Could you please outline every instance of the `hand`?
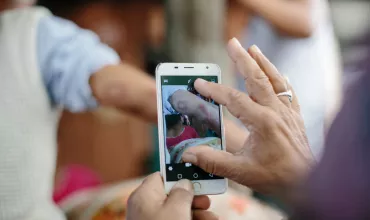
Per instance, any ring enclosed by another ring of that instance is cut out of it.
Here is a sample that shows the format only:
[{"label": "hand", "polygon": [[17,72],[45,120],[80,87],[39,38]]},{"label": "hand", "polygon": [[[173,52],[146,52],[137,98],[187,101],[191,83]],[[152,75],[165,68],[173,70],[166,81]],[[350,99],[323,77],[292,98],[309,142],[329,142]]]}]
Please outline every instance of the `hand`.
[{"label": "hand", "polygon": [[216,220],[217,218],[213,213],[206,211],[210,206],[210,199],[206,196],[201,196],[194,198],[193,188],[191,182],[187,180],[181,180],[175,185],[168,196],[166,195],[162,178],[158,172],[148,177],[143,183],[130,197],[128,203],[128,209],[127,220],[168,220],[172,219],[183,220]]},{"label": "hand", "polygon": [[247,52],[241,46],[237,39],[232,39],[228,47],[229,53],[232,59],[236,64],[239,71],[244,75],[246,87],[250,97],[246,94],[228,87],[198,79],[195,83],[196,90],[204,96],[208,97],[223,105],[247,127],[250,133],[248,138],[240,149],[235,149],[230,153],[216,150],[206,146],[189,148],[183,155],[183,160],[194,164],[211,173],[229,178],[263,193],[275,193],[288,188],[294,186],[306,176],[311,166],[314,162],[305,133],[304,124],[300,112],[297,98],[295,95],[291,103],[286,95],[278,98],[276,94],[292,89],[285,79],[261,52],[255,45]]}]

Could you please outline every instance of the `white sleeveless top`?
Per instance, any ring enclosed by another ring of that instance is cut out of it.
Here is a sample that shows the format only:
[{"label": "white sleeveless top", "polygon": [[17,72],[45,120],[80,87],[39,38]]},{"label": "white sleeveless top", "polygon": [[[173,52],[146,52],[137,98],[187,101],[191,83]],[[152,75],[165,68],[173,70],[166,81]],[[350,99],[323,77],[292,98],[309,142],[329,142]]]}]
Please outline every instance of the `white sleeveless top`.
[{"label": "white sleeveless top", "polygon": [[38,220],[59,220],[64,219],[63,215],[55,206],[52,201],[52,195],[56,156],[56,135],[58,116],[56,112],[52,107],[38,66],[36,48],[37,25],[40,18],[50,14],[47,10],[40,8],[27,8],[7,11],[0,14],[0,132],[0,219],[5,220],[21,219]]},{"label": "white sleeveless top", "polygon": [[[324,125],[326,110],[329,104],[326,99],[328,92],[332,94],[331,90],[335,89],[329,83],[333,83],[337,78],[338,74],[340,74],[339,67],[337,46],[329,16],[328,8],[324,0],[312,0],[313,14],[315,29],[311,37],[307,38],[294,38],[280,35],[268,22],[259,17],[253,17],[250,22],[245,34],[244,46],[249,47],[255,43],[261,50],[276,66],[281,73],[288,76],[301,104],[302,112],[305,122],[309,139],[314,152],[317,156],[320,153],[324,137]],[[244,84],[239,86],[244,89]]]}]

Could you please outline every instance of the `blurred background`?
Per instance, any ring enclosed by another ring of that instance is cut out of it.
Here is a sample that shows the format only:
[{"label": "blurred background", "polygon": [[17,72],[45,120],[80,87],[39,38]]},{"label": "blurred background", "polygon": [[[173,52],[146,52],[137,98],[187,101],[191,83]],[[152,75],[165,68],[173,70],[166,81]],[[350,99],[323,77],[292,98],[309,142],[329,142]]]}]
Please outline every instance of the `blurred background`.
[{"label": "blurred background", "polygon": [[[298,51],[302,55],[306,54],[325,60],[321,70],[308,69],[314,73],[322,71],[325,75],[315,77],[317,85],[321,84],[325,90],[320,90],[327,100],[309,100],[304,97],[305,102],[326,102],[325,106],[317,107],[324,116],[318,119],[329,125],[340,103],[341,96],[347,85],[358,77],[357,64],[368,53],[361,48],[362,39],[369,30],[370,12],[370,0],[311,0],[314,4],[312,19],[319,24],[321,32],[316,34],[315,29],[304,36],[288,36],[268,27],[272,21],[260,21],[256,18],[263,17],[244,6],[242,0],[62,0],[41,0],[32,3],[48,8],[56,15],[73,21],[81,27],[92,30],[100,36],[103,41],[118,52],[122,60],[144,70],[154,77],[156,65],[161,62],[213,62],[221,65],[224,84],[241,89],[238,83],[240,77],[228,59],[224,46],[229,38],[236,37],[246,46],[256,44],[267,54],[271,54],[270,59],[275,63],[279,62],[276,58],[282,54],[289,55],[291,51]],[[156,127],[129,115],[122,115],[113,109],[102,108],[95,112],[80,114],[64,112],[60,122],[57,179],[70,165],[84,167],[96,174],[103,185],[121,182],[140,177],[150,172],[158,170],[157,135]],[[296,79],[292,75],[294,88],[300,87],[304,76]],[[319,156],[323,146],[318,141],[313,151]],[[30,2],[18,0],[16,4],[27,6]],[[301,65],[315,66],[316,60]],[[327,48],[311,46],[319,42]],[[295,72],[302,71],[298,66],[292,67]],[[325,70],[324,66],[329,63],[333,64]],[[282,46],[290,47],[288,53]],[[308,46],[317,49],[308,51]],[[280,48],[275,47],[274,43],[280,45]],[[269,44],[259,45],[268,42]]]}]

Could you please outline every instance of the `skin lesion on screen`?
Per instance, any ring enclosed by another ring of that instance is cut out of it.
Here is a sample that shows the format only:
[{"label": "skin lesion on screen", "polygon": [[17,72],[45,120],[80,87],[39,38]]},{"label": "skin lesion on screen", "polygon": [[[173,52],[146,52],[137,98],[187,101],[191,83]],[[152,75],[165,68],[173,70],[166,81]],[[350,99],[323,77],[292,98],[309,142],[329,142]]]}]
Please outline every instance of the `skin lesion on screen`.
[{"label": "skin lesion on screen", "polygon": [[188,112],[188,110],[187,105],[185,101],[179,101],[176,106],[177,106],[177,111],[181,113],[185,112],[184,113]]},{"label": "skin lesion on screen", "polygon": [[219,107],[209,102],[202,99],[190,92],[185,90],[178,90],[170,97],[169,101],[173,108],[178,112],[184,115],[188,115],[192,120],[194,127],[200,135],[200,136],[205,135],[208,129],[214,130],[218,135],[222,135],[220,133],[220,118]]},{"label": "skin lesion on screen", "polygon": [[173,108],[178,112],[185,115],[192,115],[193,112],[194,114],[195,109],[191,107],[195,106],[193,105],[195,104],[191,102],[195,100],[193,97],[190,97],[194,95],[184,90],[179,90],[175,92],[174,92],[169,99],[169,101]]}]

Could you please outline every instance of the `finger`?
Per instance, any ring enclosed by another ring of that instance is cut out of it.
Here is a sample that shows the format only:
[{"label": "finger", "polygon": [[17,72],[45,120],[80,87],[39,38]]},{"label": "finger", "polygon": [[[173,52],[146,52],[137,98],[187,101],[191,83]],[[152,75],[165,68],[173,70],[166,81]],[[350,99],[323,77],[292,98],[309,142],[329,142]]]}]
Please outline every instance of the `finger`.
[{"label": "finger", "polygon": [[246,169],[244,159],[238,156],[235,156],[230,153],[224,151],[216,150],[214,148],[207,146],[201,146],[195,147],[190,148],[183,153],[182,158],[184,162],[191,163],[199,167],[209,173],[228,178],[233,179],[237,178],[237,175],[240,174],[240,170]]},{"label": "finger", "polygon": [[166,211],[167,210],[171,210],[171,212],[176,213],[184,219],[191,219],[191,209],[194,196],[193,188],[192,184],[189,180],[183,179],[176,183],[176,184],[172,189],[166,201],[164,206]]},{"label": "finger", "polygon": [[209,197],[207,196],[196,196],[193,201],[192,206],[193,209],[197,209],[206,210],[210,208],[211,202]]},{"label": "finger", "polygon": [[157,172],[147,177],[143,182],[131,195],[128,201],[128,206],[132,209],[136,209],[140,207],[140,209],[147,209],[150,211],[148,212],[154,211],[159,208],[158,207],[158,206],[163,204],[166,198],[166,195],[163,182],[161,175]]},{"label": "finger", "polygon": [[300,113],[300,107],[299,100],[293,88],[290,83],[289,78],[286,78],[287,82],[288,90],[291,90],[293,95],[292,100],[292,104],[291,102],[292,110],[293,108],[296,112]]},{"label": "finger", "polygon": [[[288,88],[286,79],[280,74],[275,66],[267,59],[256,45],[254,45],[248,49],[248,52],[251,56],[257,63],[263,72],[266,74],[270,81],[274,90],[275,94],[277,94],[288,91]],[[288,97],[286,96],[280,96],[279,98],[286,106],[290,107],[291,103]]]},{"label": "finger", "polygon": [[219,219],[218,216],[217,216],[213,213],[209,211],[198,210],[194,210],[196,211],[193,211],[193,220],[217,220]]},{"label": "finger", "polygon": [[230,113],[240,120],[247,126],[253,124],[258,125],[263,119],[260,114],[264,112],[263,107],[252,101],[250,97],[244,93],[226,86],[220,84],[212,83],[206,81],[202,79],[197,79],[195,82],[195,87],[200,94],[208,98],[212,99],[216,102],[224,106],[228,109]]},{"label": "finger", "polygon": [[258,103],[265,106],[270,105],[274,103],[278,100],[269,79],[266,75],[261,69],[256,62],[245,49],[244,49],[236,38],[229,41],[228,48],[229,55],[236,64],[238,70],[244,77],[247,90],[249,95]]}]

